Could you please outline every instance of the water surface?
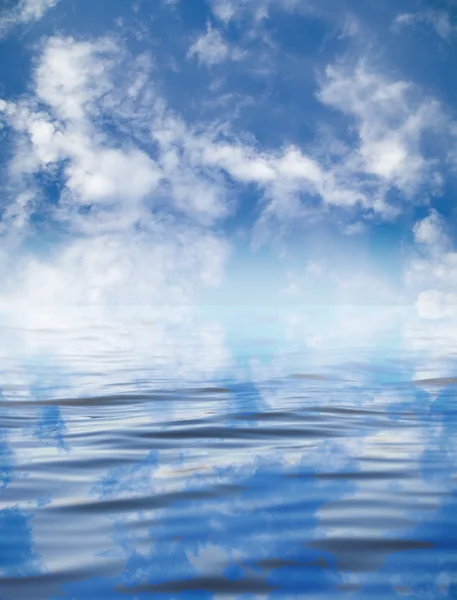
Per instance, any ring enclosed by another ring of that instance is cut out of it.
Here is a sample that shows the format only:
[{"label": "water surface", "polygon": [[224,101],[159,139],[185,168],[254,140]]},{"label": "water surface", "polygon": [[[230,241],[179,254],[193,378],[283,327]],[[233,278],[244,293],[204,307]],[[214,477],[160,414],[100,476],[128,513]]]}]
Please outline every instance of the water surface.
[{"label": "water surface", "polygon": [[115,309],[108,314],[95,308],[39,311],[17,320],[5,317],[2,322],[2,379],[0,409],[0,599],[221,598],[457,598],[457,409],[456,322],[420,321],[412,308],[269,309],[264,307],[195,310]]}]

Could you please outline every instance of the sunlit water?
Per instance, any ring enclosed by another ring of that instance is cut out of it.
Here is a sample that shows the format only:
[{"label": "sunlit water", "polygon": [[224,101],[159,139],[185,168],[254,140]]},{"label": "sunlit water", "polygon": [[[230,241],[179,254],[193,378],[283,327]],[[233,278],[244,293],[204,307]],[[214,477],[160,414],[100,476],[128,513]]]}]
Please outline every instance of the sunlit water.
[{"label": "sunlit water", "polygon": [[187,598],[368,598],[457,598],[457,321],[425,321],[412,309],[268,309],[264,307],[204,309],[95,309],[49,309],[2,317],[0,352],[2,375],[0,409],[0,596],[1,600]]}]

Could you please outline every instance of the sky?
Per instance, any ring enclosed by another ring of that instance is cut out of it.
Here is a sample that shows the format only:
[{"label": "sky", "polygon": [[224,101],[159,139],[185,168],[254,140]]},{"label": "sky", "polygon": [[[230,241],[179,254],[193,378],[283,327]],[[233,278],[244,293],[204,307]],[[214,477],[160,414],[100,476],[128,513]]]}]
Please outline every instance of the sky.
[{"label": "sky", "polygon": [[0,126],[1,146],[0,255],[1,261],[0,308],[15,311],[18,306],[237,305],[241,304],[296,305],[415,305],[422,316],[434,319],[453,313],[457,301],[456,204],[457,176],[457,90],[454,70],[457,53],[457,5],[455,1],[397,0],[108,0],[9,0],[3,3],[0,18]]}]

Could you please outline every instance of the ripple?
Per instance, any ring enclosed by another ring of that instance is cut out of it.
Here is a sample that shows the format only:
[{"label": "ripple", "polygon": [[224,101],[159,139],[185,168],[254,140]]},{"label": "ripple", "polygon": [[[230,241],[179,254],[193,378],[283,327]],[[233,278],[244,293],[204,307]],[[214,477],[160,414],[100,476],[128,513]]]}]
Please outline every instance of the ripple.
[{"label": "ripple", "polygon": [[[351,361],[342,364],[339,353],[325,369],[299,352],[282,355],[278,365],[256,365],[247,379],[245,362],[230,372],[190,379],[142,373],[114,358],[98,357],[90,377],[105,377],[101,364],[116,371],[112,380],[97,387],[79,366],[62,386],[52,387],[53,369],[30,368],[31,387],[21,384],[5,386],[0,404],[0,595],[3,600],[50,600],[66,594],[69,598],[162,597],[303,597],[341,597],[354,592],[361,598],[395,598],[398,590],[411,590],[414,579],[422,576],[428,582],[445,581],[455,562],[457,532],[456,425],[453,388],[456,378],[415,379],[407,361],[383,360],[382,365]],[[352,377],[354,370],[365,378]]]},{"label": "ripple", "polygon": [[357,573],[378,570],[385,559],[386,555],[396,552],[430,549],[435,545],[426,541],[398,539],[393,538],[389,539],[362,537],[351,537],[336,538],[316,540],[307,546],[326,552],[336,557],[338,567],[342,570]]}]

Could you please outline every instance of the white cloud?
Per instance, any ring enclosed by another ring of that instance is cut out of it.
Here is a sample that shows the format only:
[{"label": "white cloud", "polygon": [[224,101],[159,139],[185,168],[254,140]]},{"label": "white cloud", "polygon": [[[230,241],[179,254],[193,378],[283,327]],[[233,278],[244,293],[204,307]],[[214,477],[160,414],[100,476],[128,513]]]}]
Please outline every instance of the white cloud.
[{"label": "white cloud", "polygon": [[[14,305],[21,297],[28,304],[145,304],[189,302],[201,286],[215,285],[221,280],[229,249],[227,242],[209,227],[228,212],[223,186],[213,176],[193,169],[184,155],[170,147],[158,155],[153,150],[149,129],[163,125],[163,104],[150,83],[149,62],[143,59],[134,60],[111,40],[80,42],[70,38],[51,38],[46,42],[35,73],[34,96],[3,104],[3,118],[16,134],[16,150],[10,166],[12,193],[1,222],[6,235],[2,244],[11,250],[11,232],[21,232],[23,240],[35,234],[30,219],[37,209],[51,227],[64,228],[66,234],[61,244],[54,245],[51,255],[30,259],[18,247],[9,259],[10,288],[2,297],[3,305]],[[49,174],[61,185],[60,199],[54,204],[40,197],[40,185],[34,176],[40,173]],[[168,133],[173,136],[177,120],[172,118]],[[113,134],[102,124],[107,120],[115,126]],[[127,130],[116,131],[126,124]],[[127,60],[130,68],[122,66]],[[188,135],[184,126],[183,137]]]},{"label": "white cloud", "polygon": [[[389,204],[386,199],[389,191],[395,187],[410,199],[421,185],[437,186],[439,182],[436,161],[426,158],[422,151],[422,135],[429,130],[443,131],[446,119],[437,101],[421,98],[420,91],[405,81],[392,81],[360,64],[353,69],[329,67],[318,97],[323,104],[337,109],[355,121],[358,137],[355,147],[343,146],[343,152],[330,157],[324,148],[318,159],[296,146],[266,151],[249,142],[208,130],[202,134],[187,137],[183,144],[192,167],[224,171],[239,184],[255,183],[264,196],[263,209],[254,231],[254,242],[258,244],[285,234],[292,222],[313,220],[318,212],[308,201],[311,197],[320,198],[326,208],[352,210],[359,209],[361,214],[373,212],[385,217],[396,217],[401,211],[401,206]],[[162,128],[158,133],[161,144],[168,145],[187,130],[174,124],[175,131],[166,133]],[[349,228],[346,233],[353,233],[358,230]]]},{"label": "white cloud", "polygon": [[346,235],[351,236],[359,235],[365,233],[367,230],[367,226],[366,224],[359,221],[354,223],[349,224],[344,227],[343,231]]},{"label": "white cloud", "polygon": [[27,24],[42,18],[47,11],[55,6],[60,0],[19,0],[17,6],[8,13],[5,14],[0,17],[0,36],[4,35],[13,27],[22,24]]},{"label": "white cloud", "polygon": [[[422,142],[423,134],[429,131],[444,131],[447,120],[438,102],[421,96],[421,92],[408,82],[391,80],[360,63],[354,67],[329,67],[318,97],[323,104],[336,109],[355,122],[358,138],[353,147],[344,144],[338,155],[329,155],[325,148],[313,156],[298,147],[289,146],[276,150],[263,150],[251,142],[209,131],[187,138],[183,145],[193,167],[224,171],[239,184],[255,183],[263,195],[263,209],[254,230],[254,244],[261,244],[274,237],[280,239],[297,220],[313,222],[320,211],[311,205],[309,198],[320,198],[324,207],[349,211],[359,210],[362,216],[374,212],[391,219],[401,213],[401,206],[387,203],[388,192],[394,187],[410,199],[422,184],[434,189],[440,181],[436,160],[429,159],[423,153]],[[163,143],[170,144],[170,136],[161,129],[160,134]],[[355,233],[358,229],[350,228],[345,233]]]},{"label": "white cloud", "polygon": [[299,7],[306,8],[309,2],[301,0],[210,0],[210,5],[215,16],[219,19],[225,22],[229,22],[230,20],[242,18],[244,15],[249,14],[253,16],[255,20],[260,21],[268,17],[272,5],[276,5],[283,10],[292,10]]},{"label": "white cloud", "polygon": [[353,306],[372,305],[396,305],[402,302],[401,292],[386,275],[382,273],[372,264],[364,265],[357,261],[357,257],[348,257],[348,262],[351,266],[345,268],[335,264],[325,258],[318,259],[310,258],[305,267],[302,271],[290,271],[287,275],[287,284],[281,292],[285,302],[293,304],[320,305],[349,305]]},{"label": "white cloud", "polygon": [[434,289],[428,290],[419,293],[416,303],[416,307],[419,315],[421,318],[431,320],[456,317],[457,315],[457,291],[453,293],[447,293]]},{"label": "white cloud", "polygon": [[15,277],[15,293],[0,299],[7,305],[35,305],[98,304],[102,305],[117,304],[127,305],[172,303],[185,304],[191,300],[193,291],[202,285],[218,285],[227,255],[227,245],[213,234],[166,228],[134,237],[128,229],[123,235],[98,235],[69,242],[52,258],[23,260],[15,266],[19,268]]},{"label": "white cloud", "polygon": [[[119,72],[115,73],[117,61],[128,60],[112,41],[104,40],[96,43],[78,42],[70,38],[51,38],[47,44],[35,75],[36,88],[36,100],[46,107],[47,112],[35,112],[34,103],[27,100],[8,105],[5,113],[8,121],[22,137],[23,146],[13,161],[12,170],[17,176],[51,168],[53,163],[62,168],[65,185],[59,218],[62,218],[62,209],[76,204],[104,206],[108,209],[122,210],[127,223],[148,215],[154,198],[158,200],[172,188],[171,198],[182,212],[204,220],[215,219],[225,214],[224,193],[218,195],[219,187],[205,174],[198,175],[185,165],[182,157],[173,146],[161,156],[153,156],[139,147],[134,131],[141,129],[144,144],[145,129],[162,127],[161,100],[148,85],[147,65],[132,65],[134,81],[123,81]],[[130,135],[109,135],[101,125],[106,118],[122,124],[129,121]],[[176,122],[172,117],[167,132],[173,136]],[[145,106],[136,101],[143,93]],[[190,135],[183,125],[182,137]],[[143,112],[150,111],[149,124]],[[74,223],[81,224],[82,220],[73,216]]]},{"label": "white cloud", "polygon": [[70,37],[66,38],[52,37],[46,43],[35,74],[36,93],[39,100],[47,104],[55,113],[58,118],[67,121],[80,121],[86,118],[94,103],[113,88],[113,82],[108,78],[113,67],[113,61],[120,50],[112,40],[104,39],[93,42],[80,42]]},{"label": "white cloud", "polygon": [[[254,232],[254,243],[266,242],[273,229],[278,230],[278,221],[283,223],[284,229],[292,219],[303,218],[306,211],[300,199],[301,195],[320,197],[326,205],[351,209],[358,205],[369,205],[368,200],[353,182],[347,181],[345,176],[331,169],[322,167],[317,160],[307,155],[298,147],[290,146],[273,151],[265,151],[250,141],[248,142],[209,126],[197,132],[192,132],[178,119],[169,117],[158,124],[152,133],[160,147],[163,164],[176,164],[177,147],[193,172],[205,172],[208,178],[218,181],[222,175],[228,175],[237,185],[256,184],[263,197],[264,209]],[[220,184],[217,192],[219,196],[226,192]],[[170,185],[176,189],[176,181]],[[183,191],[189,190],[189,187],[182,187]]]},{"label": "white cloud", "polygon": [[420,186],[425,185],[433,192],[439,184],[438,160],[427,158],[423,150],[423,135],[431,131],[445,133],[448,121],[437,100],[422,97],[421,92],[408,82],[390,79],[362,63],[355,66],[328,67],[317,98],[325,105],[338,110],[345,116],[350,118],[349,127],[355,124],[357,139],[351,144],[346,144],[336,156],[329,155],[326,144],[315,157],[307,155],[299,148],[289,147],[276,154],[257,151],[253,149],[228,147],[211,148],[212,160],[222,162],[237,178],[255,181],[263,188],[267,202],[255,230],[256,239],[260,241],[289,228],[290,224],[298,219],[312,221],[316,214],[307,201],[310,196],[321,197],[325,207],[359,211],[362,216],[371,212],[387,218],[397,217],[402,209],[398,202],[394,205],[388,202],[388,192],[395,188],[411,201]]},{"label": "white cloud", "polygon": [[21,22],[27,22],[40,19],[45,13],[49,9],[56,5],[59,0],[20,0],[18,7]]},{"label": "white cloud", "polygon": [[420,316],[425,319],[436,319],[457,316],[457,253],[452,247],[451,239],[446,231],[444,219],[435,210],[431,210],[428,216],[415,224],[413,228],[414,239],[419,251],[411,256],[405,266],[404,278],[406,289],[416,298],[415,304]]},{"label": "white cloud", "polygon": [[230,59],[235,59],[241,56],[240,52],[232,49],[223,38],[219,30],[214,28],[208,23],[206,33],[201,36],[191,45],[187,54],[188,58],[196,57],[200,63],[209,66],[222,63]]},{"label": "white cloud", "polygon": [[433,27],[438,35],[443,39],[447,39],[456,31],[456,27],[453,25],[447,12],[435,10],[427,10],[414,13],[403,13],[398,15],[395,19],[393,25],[394,30],[399,30],[405,26],[412,26],[420,23],[424,23]]},{"label": "white cloud", "polygon": [[416,243],[425,244],[433,249],[437,248],[440,249],[448,243],[448,239],[444,229],[444,221],[438,213],[434,210],[432,210],[429,216],[418,222],[414,225],[413,232]]},{"label": "white cloud", "polygon": [[[210,228],[226,217],[234,209],[236,188],[254,183],[261,195],[261,212],[253,232],[253,243],[257,245],[286,236],[290,226],[299,220],[313,222],[324,209],[359,210],[362,219],[365,211],[389,215],[400,209],[386,204],[385,196],[390,187],[396,186],[405,193],[411,193],[433,170],[433,165],[421,155],[420,140],[423,132],[442,123],[439,106],[434,101],[418,100],[406,82],[388,80],[359,65],[355,70],[329,68],[318,98],[323,102],[354,118],[360,136],[356,149],[346,148],[338,156],[314,155],[295,145],[266,151],[254,142],[232,135],[229,122],[222,126],[209,123],[191,126],[170,111],[156,90],[152,78],[152,59],[145,55],[133,58],[112,39],[101,39],[93,42],[56,37],[46,41],[34,75],[34,96],[3,104],[3,119],[17,132],[16,151],[10,169],[18,193],[6,210],[3,226],[9,230],[27,232],[33,210],[44,208],[34,176],[38,173],[51,173],[63,186],[56,206],[45,206],[51,220],[75,234],[89,237],[113,235],[115,239],[134,239],[138,230],[156,236],[158,222],[165,222],[171,241],[173,228],[182,223],[205,240]],[[227,250],[222,243],[220,256],[227,256]]]},{"label": "white cloud", "polygon": [[393,81],[367,68],[364,64],[360,63],[353,69],[345,69],[337,67],[327,67],[327,79],[323,83],[318,98],[324,103],[341,111],[355,120],[359,141],[357,150],[353,152],[347,165],[353,172],[363,173],[378,178],[379,182],[392,186],[396,186],[406,194],[412,194],[425,179],[433,177],[434,163],[423,156],[421,148],[422,134],[428,130],[437,130],[443,127],[445,121],[439,103],[433,100],[422,99],[411,84],[402,80]]}]

